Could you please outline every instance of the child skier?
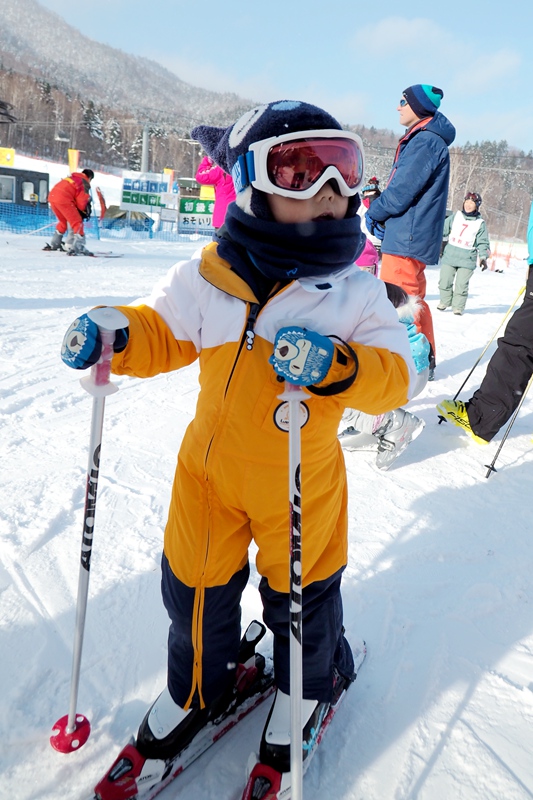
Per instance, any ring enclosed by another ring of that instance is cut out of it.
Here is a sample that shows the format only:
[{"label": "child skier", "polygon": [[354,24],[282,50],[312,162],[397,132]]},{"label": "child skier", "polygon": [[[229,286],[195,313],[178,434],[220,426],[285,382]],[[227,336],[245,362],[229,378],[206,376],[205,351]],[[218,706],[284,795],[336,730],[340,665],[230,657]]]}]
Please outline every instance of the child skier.
[{"label": "child skier", "polygon": [[462,315],[465,309],[468,293],[469,282],[476,267],[479,256],[482,271],[487,268],[487,259],[490,253],[490,243],[485,223],[479,212],[482,199],[479,193],[469,192],[465,195],[463,209],[445,219],[443,236],[449,238],[442,255],[439,284],[440,300],[437,309],[443,311],[451,306],[455,315]]},{"label": "child skier", "polygon": [[[380,470],[388,470],[409,444],[421,434],[425,423],[412,413],[400,408],[386,413],[373,416],[354,409],[347,409],[342,418],[341,430],[338,437],[343,448],[350,451],[359,450],[377,450],[376,465]],[[414,322],[417,312],[417,298],[408,295],[401,287],[385,282],[388,296],[397,311],[399,319],[407,328],[412,355],[418,376],[411,392],[411,397],[418,395],[426,385],[429,373],[429,361],[430,345],[424,334],[417,332]]]},{"label": "child skier", "polygon": [[[285,380],[305,386],[310,395],[302,406],[302,528],[304,759],[327,710],[354,678],[353,654],[344,635],[340,583],[347,560],[347,477],[336,432],[344,407],[356,407],[374,415],[405,404],[416,376],[406,331],[387,297],[384,284],[353,265],[366,243],[360,231],[358,190],[363,178],[363,152],[360,140],[320,108],[298,101],[278,101],[252,109],[228,129],[200,126],[191,132],[211,158],[233,177],[238,199],[228,207],[224,226],[197,258],[176,264],[146,299],[120,309],[129,319],[128,331],[119,332],[112,368],[115,373],[145,378],[199,361],[201,389],[193,422],[188,426],[180,450],[166,529],[162,565],[162,597],[170,618],[167,685],[145,717],[135,744],[144,759],[166,758],[183,749],[231,697],[239,649],[241,596],[249,576],[248,549],[253,537],[258,547],[257,561],[265,622],[274,635],[274,668],[277,693],[261,744],[261,759],[279,772],[289,772],[289,661],[288,442],[283,403],[279,398]],[[73,368],[86,369],[99,358],[99,331],[85,314],[66,333],[62,359]]]}]

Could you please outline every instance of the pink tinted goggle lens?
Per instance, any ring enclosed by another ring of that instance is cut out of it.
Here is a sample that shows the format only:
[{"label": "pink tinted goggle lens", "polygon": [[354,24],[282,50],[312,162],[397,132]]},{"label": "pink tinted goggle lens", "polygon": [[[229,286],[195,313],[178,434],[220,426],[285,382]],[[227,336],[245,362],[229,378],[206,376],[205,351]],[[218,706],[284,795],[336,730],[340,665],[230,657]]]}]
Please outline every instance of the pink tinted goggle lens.
[{"label": "pink tinted goggle lens", "polygon": [[307,190],[315,183],[329,166],[335,167],[349,188],[354,189],[362,180],[363,159],[358,146],[353,140],[338,138],[327,138],[323,139],[308,139],[294,140],[272,146],[267,157],[267,173],[272,184],[282,189],[298,192]]}]

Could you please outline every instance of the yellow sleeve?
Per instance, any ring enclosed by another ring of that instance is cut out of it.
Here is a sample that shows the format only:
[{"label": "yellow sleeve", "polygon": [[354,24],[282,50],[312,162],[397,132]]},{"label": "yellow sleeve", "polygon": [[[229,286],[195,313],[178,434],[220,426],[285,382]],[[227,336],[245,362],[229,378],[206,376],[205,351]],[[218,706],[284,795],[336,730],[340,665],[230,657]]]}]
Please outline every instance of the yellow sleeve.
[{"label": "yellow sleeve", "polygon": [[[399,407],[407,402],[410,379],[408,366],[402,356],[387,349],[374,347],[352,342],[348,346],[337,344],[333,362],[325,379],[314,387],[307,387],[314,394],[333,395],[347,407],[355,408],[369,414],[379,414]],[[355,354],[357,361],[354,361],[353,354]]]},{"label": "yellow sleeve", "polygon": [[112,361],[112,373],[123,374],[142,378],[151,377],[160,373],[169,372],[191,364],[199,356],[192,341],[178,341],[161,316],[149,306],[142,305],[137,307],[125,306],[116,307],[129,318],[129,338],[127,346],[123,352],[115,354]]}]

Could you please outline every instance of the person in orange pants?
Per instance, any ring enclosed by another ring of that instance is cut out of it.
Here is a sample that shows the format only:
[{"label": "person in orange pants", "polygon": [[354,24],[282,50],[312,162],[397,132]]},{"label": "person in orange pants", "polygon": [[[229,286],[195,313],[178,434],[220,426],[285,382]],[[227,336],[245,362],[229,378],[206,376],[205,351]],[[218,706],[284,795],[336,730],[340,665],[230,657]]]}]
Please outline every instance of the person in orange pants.
[{"label": "person in orange pants", "polygon": [[433,370],[435,365],[435,341],[431,311],[425,300],[426,288],[425,263],[416,259],[412,258],[383,254],[381,266],[380,278],[385,281],[402,287],[410,296],[419,297],[419,306],[416,321],[417,330],[425,335],[431,345]]},{"label": "person in orange pants", "polygon": [[424,300],[426,291],[425,265],[438,263],[445,215],[449,180],[449,147],[455,139],[455,128],[445,116],[438,111],[443,94],[442,90],[428,84],[419,84],[408,87],[404,92],[398,106],[400,123],[408,129],[399,142],[387,186],[369,208],[364,219],[370,233],[382,239],[382,259],[380,279],[401,286],[408,294],[419,297],[421,309],[416,319],[417,329],[428,337],[432,350],[430,357],[430,380],[434,375],[436,347],[430,308]]},{"label": "person in orange pants", "polygon": [[73,243],[68,250],[75,255],[93,255],[85,248],[85,236],[83,222],[90,216],[91,208],[90,184],[94,176],[94,172],[88,168],[79,173],[73,173],[60,181],[50,191],[48,200],[51,208],[58,220],[52,241],[45,249],[58,250],[64,249],[62,245],[63,237],[69,226],[73,235]]}]

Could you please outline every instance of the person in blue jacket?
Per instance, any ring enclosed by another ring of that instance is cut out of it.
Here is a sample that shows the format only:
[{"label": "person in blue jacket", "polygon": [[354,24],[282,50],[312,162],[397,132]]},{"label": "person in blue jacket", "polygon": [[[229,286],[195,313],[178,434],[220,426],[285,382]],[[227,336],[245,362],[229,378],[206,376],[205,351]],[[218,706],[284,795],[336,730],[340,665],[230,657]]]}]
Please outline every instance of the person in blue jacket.
[{"label": "person in blue jacket", "polygon": [[440,416],[461,428],[479,444],[487,444],[508,421],[516,410],[526,391],[533,374],[533,203],[530,212],[527,237],[528,247],[528,272],[523,303],[514,313],[508,321],[504,334],[498,341],[498,346],[488,363],[485,376],[480,386],[466,403],[458,400],[443,400],[437,407]]},{"label": "person in blue jacket", "polygon": [[432,350],[430,357],[430,380],[435,367],[435,342],[431,312],[424,299],[426,292],[425,265],[438,263],[445,215],[449,180],[449,147],[455,139],[455,127],[438,109],[443,97],[443,90],[427,84],[418,84],[409,87],[404,91],[398,107],[400,123],[408,129],[399,142],[386,188],[372,204],[366,214],[366,224],[370,233],[382,237],[382,259],[380,279],[401,286],[409,295],[418,296],[422,307],[416,321],[417,327],[429,340]]}]

